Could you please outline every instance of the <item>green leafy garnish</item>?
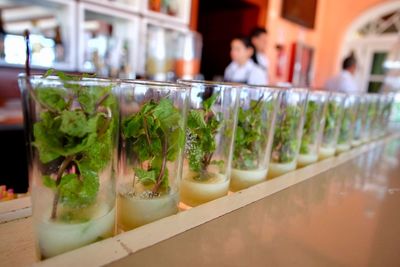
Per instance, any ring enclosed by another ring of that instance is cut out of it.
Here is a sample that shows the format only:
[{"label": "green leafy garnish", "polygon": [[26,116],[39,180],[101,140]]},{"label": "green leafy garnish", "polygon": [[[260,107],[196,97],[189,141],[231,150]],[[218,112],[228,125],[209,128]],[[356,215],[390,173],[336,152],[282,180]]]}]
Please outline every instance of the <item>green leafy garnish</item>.
[{"label": "green leafy garnish", "polygon": [[328,146],[333,144],[335,142],[336,130],[337,129],[342,110],[342,108],[337,104],[333,101],[329,101],[328,103],[327,110],[325,117],[325,124],[323,134],[323,144]]},{"label": "green leafy garnish", "polygon": [[307,104],[305,119],[301,144],[300,149],[300,154],[308,154],[310,151],[309,146],[315,143],[320,127],[320,120],[319,122],[320,115],[318,112],[319,106],[317,102],[310,100]]},{"label": "green leafy garnish", "polygon": [[238,117],[238,122],[236,130],[236,136],[234,145],[233,164],[234,168],[247,170],[256,168],[260,165],[259,161],[262,157],[261,153],[265,152],[265,148],[267,145],[268,136],[267,135],[269,122],[267,116],[273,112],[273,106],[268,102],[263,101],[262,96],[258,101],[254,100],[250,100],[250,105],[246,110],[243,106],[239,108]]},{"label": "green leafy garnish", "polygon": [[277,119],[277,124],[275,128],[274,136],[273,145],[271,156],[271,161],[279,163],[285,163],[292,162],[295,158],[299,148],[299,144],[297,140],[297,133],[300,121],[301,121],[301,108],[297,106],[287,106],[278,110]]},{"label": "green leafy garnish", "polygon": [[152,196],[159,196],[161,190],[168,191],[169,187],[168,170],[166,166],[168,161],[174,161],[183,148],[185,139],[181,116],[178,110],[169,99],[161,99],[158,103],[152,100],[146,103],[141,107],[140,111],[125,119],[122,123],[123,136],[127,143],[127,149],[133,152],[133,158],[137,158],[141,167],[135,168],[135,175],[139,181],[146,186],[152,186]]},{"label": "green leafy garnish", "polygon": [[351,132],[352,124],[355,118],[353,107],[347,107],[345,108],[344,109],[344,113],[342,119],[341,127],[340,128],[338,140],[338,144],[345,144],[349,142],[351,137]]},{"label": "green leafy garnish", "polygon": [[360,140],[362,136],[362,133],[363,127],[365,124],[365,118],[366,118],[365,114],[367,106],[365,102],[360,102],[360,105],[359,103],[356,115],[357,114],[356,119],[355,117],[353,136],[353,140]]},{"label": "green leafy garnish", "polygon": [[187,135],[186,150],[186,154],[189,160],[189,167],[191,171],[198,173],[199,174],[193,178],[200,180],[207,180],[210,176],[207,172],[208,165],[212,165],[223,166],[224,162],[222,161],[213,161],[212,156],[216,149],[216,144],[215,137],[221,126],[222,121],[221,114],[214,112],[212,108],[218,99],[219,94],[212,94],[210,97],[203,101],[203,109],[191,110],[188,115]]},{"label": "green leafy garnish", "polygon": [[[81,77],[67,75],[57,71],[57,75],[64,85],[58,87],[43,87],[39,84],[35,90],[33,98],[37,100],[41,108],[38,121],[33,124],[34,145],[37,150],[40,161],[49,174],[42,177],[43,185],[53,190],[55,194],[51,218],[66,217],[62,214],[57,215],[57,208],[60,203],[66,208],[82,209],[95,202],[99,188],[99,179],[98,175],[111,161],[115,132],[118,126],[118,122],[114,113],[117,107],[117,102],[111,91],[113,86],[101,86],[87,85],[77,82]],[[44,77],[51,75],[55,72],[49,69]],[[86,108],[88,101],[95,104],[89,108]],[[84,99],[79,96],[86,95]]]}]

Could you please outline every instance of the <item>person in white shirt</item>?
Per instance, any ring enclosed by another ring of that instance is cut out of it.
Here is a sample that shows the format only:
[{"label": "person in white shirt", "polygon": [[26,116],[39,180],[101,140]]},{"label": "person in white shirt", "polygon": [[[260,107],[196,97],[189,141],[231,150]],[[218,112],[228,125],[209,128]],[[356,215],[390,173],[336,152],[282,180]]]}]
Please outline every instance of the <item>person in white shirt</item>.
[{"label": "person in white shirt", "polygon": [[355,72],[357,63],[355,58],[353,54],[344,59],[342,65],[342,71],[338,74],[327,81],[324,87],[330,91],[334,91],[346,93],[360,93],[361,91],[360,87],[358,86],[354,77]]},{"label": "person in white shirt", "polygon": [[267,34],[267,30],[263,28],[258,27],[253,29],[250,35],[250,40],[252,44],[255,48],[255,52],[253,56],[253,61],[263,69],[268,81],[269,71],[269,61],[267,55]]},{"label": "person in white shirt", "polygon": [[236,82],[249,84],[256,85],[267,85],[267,78],[264,72],[251,58],[254,52],[254,48],[253,48],[249,39],[245,38],[234,38],[231,43],[231,49],[230,53],[232,61],[225,70],[224,76],[224,80],[230,82]]}]

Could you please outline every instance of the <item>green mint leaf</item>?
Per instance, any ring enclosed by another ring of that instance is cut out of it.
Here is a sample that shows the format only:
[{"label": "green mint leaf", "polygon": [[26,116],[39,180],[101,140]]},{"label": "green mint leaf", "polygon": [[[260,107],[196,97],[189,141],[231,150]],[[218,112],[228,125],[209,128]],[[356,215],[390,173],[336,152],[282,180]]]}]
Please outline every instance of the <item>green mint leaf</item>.
[{"label": "green mint leaf", "polygon": [[43,78],[47,78],[49,76],[53,75],[55,72],[55,70],[51,68],[52,69],[48,69],[43,75]]},{"label": "green mint leaf", "polygon": [[67,101],[65,99],[67,96],[67,92],[63,89],[59,88],[55,88],[41,87],[43,88],[38,88],[36,91],[36,97],[40,103],[42,105],[47,109],[55,110],[56,111],[60,111],[66,108],[68,105]]},{"label": "green mint leaf", "polygon": [[42,179],[43,185],[51,189],[56,189],[56,184],[55,180],[50,177],[51,176],[46,175],[42,177]]},{"label": "green mint leaf", "polygon": [[83,207],[92,204],[96,199],[99,188],[99,182],[98,177],[96,172],[94,172],[84,164],[78,164],[80,175],[74,174],[70,174],[64,175],[61,179],[59,187],[60,197],[61,202],[66,206],[75,207]]},{"label": "green mint leaf", "polygon": [[157,181],[157,174],[156,170],[147,171],[139,168],[135,168],[135,175],[143,185],[147,186],[148,185],[152,185],[156,183]]},{"label": "green mint leaf", "polygon": [[88,126],[92,126],[93,128],[93,125],[88,125],[88,122],[85,114],[83,111],[75,110],[74,111],[64,110],[61,114],[61,120],[60,131],[71,136],[78,137],[82,137],[93,130],[88,127]]},{"label": "green mint leaf", "polygon": [[219,94],[216,93],[212,95],[207,99],[203,101],[203,107],[206,112],[210,111],[212,107],[216,102],[218,100]]}]

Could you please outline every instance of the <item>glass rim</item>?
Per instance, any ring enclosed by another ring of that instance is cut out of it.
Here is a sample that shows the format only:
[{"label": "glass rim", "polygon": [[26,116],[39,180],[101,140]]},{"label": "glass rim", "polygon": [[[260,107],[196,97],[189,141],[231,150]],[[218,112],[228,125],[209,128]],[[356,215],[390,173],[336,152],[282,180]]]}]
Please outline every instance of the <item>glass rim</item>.
[{"label": "glass rim", "polygon": [[265,85],[247,84],[243,84],[242,88],[248,88],[261,89],[265,89],[277,91],[288,90],[292,88],[293,87],[288,87],[273,85]]},{"label": "glass rim", "polygon": [[204,86],[213,86],[228,87],[232,87],[241,88],[247,85],[241,83],[227,82],[212,81],[206,80],[196,80],[182,79],[178,79],[177,82],[179,84],[184,84],[192,86],[197,86],[195,85]]},{"label": "glass rim", "polygon": [[172,82],[164,81],[156,81],[141,79],[120,79],[118,80],[121,84],[122,85],[127,84],[149,86],[165,88],[180,90],[184,91],[190,88],[190,86],[182,84]]},{"label": "glass rim", "polygon": [[331,92],[331,97],[340,97],[345,98],[348,94],[341,92]]},{"label": "glass rim", "polygon": [[310,91],[308,88],[302,87],[290,87],[288,88],[284,88],[283,92],[284,91],[285,91],[297,93],[307,94],[308,95]]},{"label": "glass rim", "polygon": [[[61,81],[63,80],[59,77],[55,75],[50,75],[46,77],[43,77],[43,75],[37,74],[32,74],[34,75],[30,75],[28,80],[41,81],[39,80],[46,81],[51,81],[64,83],[69,84],[78,84],[84,82],[94,82],[104,84],[118,84],[118,80],[99,77],[100,78],[94,77],[82,77],[78,75],[70,75],[68,76],[77,77],[81,77],[81,79],[79,80]],[[25,79],[29,77],[24,73],[20,73],[19,75],[18,73],[18,80],[25,80]]]},{"label": "glass rim", "polygon": [[324,95],[328,96],[332,93],[331,92],[326,90],[320,89],[316,89],[310,88],[309,90],[309,94],[320,95]]}]

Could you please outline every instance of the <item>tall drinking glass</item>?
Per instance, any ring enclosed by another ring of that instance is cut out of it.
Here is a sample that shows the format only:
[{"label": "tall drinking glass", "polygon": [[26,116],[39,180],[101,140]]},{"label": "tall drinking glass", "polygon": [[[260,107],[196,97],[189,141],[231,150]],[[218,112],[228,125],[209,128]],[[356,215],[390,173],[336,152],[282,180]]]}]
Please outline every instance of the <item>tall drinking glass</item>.
[{"label": "tall drinking glass", "polygon": [[281,175],[296,169],[298,155],[299,153],[304,123],[304,117],[308,95],[308,90],[302,89],[283,89],[281,92],[281,101],[277,113],[275,124],[274,135],[268,173],[268,178],[273,178]]},{"label": "tall drinking glass", "polygon": [[297,166],[302,167],[318,161],[318,151],[322,137],[324,127],[327,102],[330,93],[323,91],[310,91],[307,103],[304,126],[301,143],[299,155],[297,161]]},{"label": "tall drinking glass", "polygon": [[113,235],[115,222],[115,184],[114,173],[117,135],[118,131],[118,101],[114,94],[117,84],[108,80],[98,79],[80,79],[63,75],[59,78],[54,76],[33,76],[29,77],[21,75],[19,79],[19,84],[22,94],[26,128],[30,150],[29,156],[31,167],[30,175],[33,211],[33,223],[36,236],[38,253],[42,259],[52,257],[67,251],[75,249]]},{"label": "tall drinking glass", "polygon": [[358,115],[357,112],[359,103],[359,99],[357,95],[347,95],[344,104],[344,112],[339,133],[337,145],[336,152],[339,153],[350,150],[353,137],[355,122]]},{"label": "tall drinking glass", "polygon": [[185,159],[180,194],[182,203],[187,206],[192,207],[218,198],[227,194],[229,189],[232,154],[237,120],[238,102],[239,97],[238,92],[240,85],[227,83],[220,83],[201,81],[180,80],[179,83],[191,86],[191,90],[189,104],[188,121],[186,135]]},{"label": "tall drinking glass", "polygon": [[328,102],[327,111],[325,115],[325,122],[322,140],[319,150],[319,159],[324,159],[335,155],[338,137],[341,126],[341,123],[343,115],[343,108],[344,102],[346,95],[341,93],[331,93],[330,98],[329,96]]},{"label": "tall drinking glass", "polygon": [[240,91],[240,100],[234,150],[231,175],[230,188],[231,191],[239,191],[266,180],[269,162],[273,133],[274,122],[277,108],[279,104],[279,90],[270,87],[250,86],[244,86]]},{"label": "tall drinking glass", "polygon": [[117,189],[118,195],[118,230],[127,231],[178,212],[179,196],[179,187],[182,174],[187,108],[187,103],[190,87],[172,83],[141,81],[122,81],[121,86],[120,98],[121,118],[121,143],[118,185]]}]

